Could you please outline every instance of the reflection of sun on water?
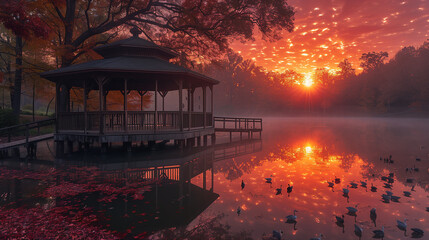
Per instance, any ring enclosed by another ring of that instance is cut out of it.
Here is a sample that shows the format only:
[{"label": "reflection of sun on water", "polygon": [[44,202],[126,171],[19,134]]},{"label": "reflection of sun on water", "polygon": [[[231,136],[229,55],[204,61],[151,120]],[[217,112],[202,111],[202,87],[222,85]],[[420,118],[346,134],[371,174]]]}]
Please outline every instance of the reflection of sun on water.
[{"label": "reflection of sun on water", "polygon": [[[232,173],[242,168],[244,174],[236,178],[229,178],[221,172],[216,174],[217,180],[217,191],[220,195],[215,208],[218,212],[227,209],[233,213],[228,216],[229,223],[237,230],[243,228],[242,224],[246,223],[245,229],[249,228],[256,231],[255,236],[260,236],[265,232],[271,229],[273,224],[279,229],[283,228],[291,231],[284,234],[289,238],[296,234],[302,239],[312,236],[314,229],[333,235],[340,233],[341,229],[335,226],[331,229],[334,215],[340,216],[346,213],[346,206],[354,206],[360,202],[358,218],[365,220],[366,214],[360,214],[367,212],[373,207],[384,209],[379,221],[383,223],[390,222],[389,215],[399,218],[403,217],[402,213],[415,208],[404,205],[386,205],[379,200],[380,194],[384,192],[379,177],[371,177],[373,164],[365,161],[356,154],[337,154],[334,149],[307,142],[291,146],[281,146],[276,150],[265,154],[265,158],[260,159],[252,157],[252,161],[242,162],[234,160],[234,164],[226,165]],[[374,193],[360,186],[350,191],[350,198],[343,196],[342,191],[351,181],[356,182],[365,181],[379,188],[378,192]],[[299,210],[298,217],[301,229],[306,229],[300,232],[293,230],[293,226],[285,225],[284,216],[292,214],[294,209]],[[398,193],[408,189],[400,183],[395,182],[395,188]],[[334,178],[340,178],[341,182],[332,188],[328,187],[328,182],[334,182]],[[243,212],[239,216],[234,213],[239,205]],[[245,190],[239,190],[242,179],[246,184]],[[265,177],[272,177],[272,185],[265,182]],[[294,187],[290,194],[286,191],[289,184]],[[283,188],[283,193],[276,195],[276,188]],[[350,222],[355,221],[350,217],[346,216]],[[386,170],[382,175],[387,175],[390,171]],[[372,226],[365,226],[365,228],[373,230]],[[343,239],[352,239],[353,235]],[[401,233],[397,231],[392,234]],[[200,176],[200,180],[204,177]]]},{"label": "reflection of sun on water", "polygon": [[305,146],[305,151],[307,154],[312,153],[312,149],[311,146],[307,146],[306,148]]}]

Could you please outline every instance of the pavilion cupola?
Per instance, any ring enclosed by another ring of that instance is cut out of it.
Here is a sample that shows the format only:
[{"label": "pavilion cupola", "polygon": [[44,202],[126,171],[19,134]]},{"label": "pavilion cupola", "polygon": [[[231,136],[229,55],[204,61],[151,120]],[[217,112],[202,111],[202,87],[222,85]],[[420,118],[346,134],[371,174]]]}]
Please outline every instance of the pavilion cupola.
[{"label": "pavilion cupola", "polygon": [[177,57],[176,53],[166,48],[159,46],[154,43],[138,37],[141,32],[138,28],[132,28],[130,31],[133,36],[129,38],[122,40],[116,41],[112,43],[104,45],[94,48],[94,51],[101,55],[105,58],[109,58],[125,56],[138,57],[153,57],[161,59],[167,61],[172,58]]}]

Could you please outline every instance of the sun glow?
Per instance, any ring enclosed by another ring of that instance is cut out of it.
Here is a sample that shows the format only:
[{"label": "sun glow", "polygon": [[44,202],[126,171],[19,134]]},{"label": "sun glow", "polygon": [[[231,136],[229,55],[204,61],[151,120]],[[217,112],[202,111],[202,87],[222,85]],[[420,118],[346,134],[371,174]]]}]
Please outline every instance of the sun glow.
[{"label": "sun glow", "polygon": [[305,87],[311,87],[314,83],[312,77],[310,73],[306,73],[304,77],[304,79],[302,83]]}]

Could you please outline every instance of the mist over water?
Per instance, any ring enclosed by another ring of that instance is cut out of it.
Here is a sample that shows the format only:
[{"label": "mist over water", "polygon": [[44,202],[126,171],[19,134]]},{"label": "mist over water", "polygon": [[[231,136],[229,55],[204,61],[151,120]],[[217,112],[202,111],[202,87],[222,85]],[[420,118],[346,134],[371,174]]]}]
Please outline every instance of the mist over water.
[{"label": "mist over water", "polygon": [[[237,239],[248,237],[252,239],[269,239],[273,230],[284,231],[284,239],[309,239],[321,233],[328,239],[359,239],[354,232],[354,223],[363,229],[362,239],[370,239],[373,235],[371,231],[385,227],[385,239],[400,239],[412,237],[411,228],[419,228],[425,231],[424,239],[429,232],[427,224],[429,214],[426,210],[429,200],[429,126],[426,119],[400,118],[320,118],[314,117],[276,118],[263,118],[262,140],[247,141],[229,144],[229,135],[218,134],[216,148],[197,148],[189,152],[170,148],[148,152],[134,152],[129,156],[118,151],[102,156],[97,153],[75,154],[57,165],[58,169],[52,172],[55,165],[49,149],[53,149],[52,143],[40,144],[39,160],[34,162],[13,160],[0,162],[7,169],[19,169],[31,178],[35,173],[48,171],[32,180],[24,179],[20,176],[15,179],[5,179],[3,171],[0,180],[0,193],[7,197],[0,201],[3,206],[34,208],[39,205],[47,209],[59,209],[67,207],[66,213],[85,209],[87,215],[96,218],[94,224],[100,228],[123,237],[133,237],[155,239],[181,239],[187,236],[191,239],[226,237]],[[167,177],[156,185],[148,186],[155,177],[150,172],[155,168],[165,171]],[[385,202],[381,197],[389,190],[400,200]],[[397,227],[396,219],[402,221],[406,218],[408,226],[406,233]],[[293,214],[296,209],[296,223],[287,223],[286,216]],[[370,217],[371,208],[376,208],[377,217],[374,222]],[[346,207],[357,207],[356,216],[349,214]],[[344,225],[337,224],[335,217],[344,215]],[[105,188],[98,187],[110,184],[115,178],[120,180],[111,187]],[[390,189],[386,187],[388,174],[392,173]],[[340,180],[331,189],[327,182],[334,182],[336,177]],[[190,181],[181,182],[180,176],[190,176]],[[232,141],[239,141],[239,133],[234,133]],[[343,188],[349,188],[348,197],[343,195]],[[412,196],[406,197],[403,191],[409,191]],[[266,183],[265,178],[272,178],[272,183]],[[350,182],[356,183],[358,188],[352,188]],[[406,171],[407,168],[419,169],[419,171]],[[392,164],[384,161],[391,156]],[[371,191],[371,186],[377,187],[377,191]],[[289,192],[288,184],[293,187]],[[367,182],[365,188],[361,182]]]},{"label": "mist over water", "polygon": [[[408,236],[412,236],[410,228],[420,228],[427,232],[429,229],[426,224],[429,214],[425,211],[428,204],[429,176],[428,170],[429,164],[429,141],[427,119],[353,118],[264,118],[263,151],[252,154],[215,163],[215,191],[221,196],[201,216],[207,217],[226,212],[225,223],[232,225],[231,231],[248,231],[256,240],[265,235],[270,236],[273,230],[283,231],[287,239],[308,239],[322,233],[329,239],[359,239],[354,233],[355,222],[364,229],[362,240],[372,238],[372,231],[385,226],[385,239],[402,239],[405,233],[396,227],[396,220],[408,219]],[[381,196],[387,190],[400,197],[399,202],[383,202]],[[389,174],[394,172],[394,181],[392,189],[385,188],[381,177]],[[352,182],[359,184],[356,189],[350,188],[349,198],[343,196],[342,190]],[[297,225],[285,223],[287,215],[291,215],[296,208]],[[336,224],[335,216],[345,215],[344,230]],[[370,218],[370,211],[373,207],[377,209],[376,228]],[[354,207],[358,208],[357,217],[347,215],[347,207]],[[334,182],[335,177],[341,178],[341,182],[332,188],[328,188],[328,181]],[[405,197],[402,191],[410,191],[412,185],[416,185],[411,197]],[[389,158],[390,154],[394,163],[384,163],[380,158]],[[406,168],[419,168],[419,172],[406,172]],[[289,184],[294,187],[289,195],[285,189]],[[283,190],[281,195],[276,195],[276,189],[282,186]],[[272,176],[272,184],[266,183],[264,178]],[[247,184],[242,191],[240,185],[242,179]],[[238,216],[235,210],[239,207],[244,210]],[[360,181],[367,181],[367,188],[362,187]],[[371,191],[371,184],[377,188],[376,192]],[[407,178],[413,179],[414,183],[407,183]],[[416,158],[422,159],[417,163]],[[198,182],[198,176],[194,181]]]}]

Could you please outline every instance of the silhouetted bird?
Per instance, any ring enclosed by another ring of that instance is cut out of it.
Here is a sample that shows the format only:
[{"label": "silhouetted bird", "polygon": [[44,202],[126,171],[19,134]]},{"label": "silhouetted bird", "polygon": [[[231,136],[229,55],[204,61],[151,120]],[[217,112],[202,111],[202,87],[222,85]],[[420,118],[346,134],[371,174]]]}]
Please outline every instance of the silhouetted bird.
[{"label": "silhouetted bird", "polygon": [[[349,214],[354,215],[355,215],[358,210],[354,207],[346,207],[346,209],[347,209]],[[357,208],[357,205],[356,206]]]},{"label": "silhouetted bird", "polygon": [[335,183],[338,184],[341,182],[340,178],[337,178],[335,175]]},{"label": "silhouetted bird", "polygon": [[384,236],[384,227],[383,225],[381,230],[373,230],[374,235],[373,238],[382,238],[383,240]]},{"label": "silhouetted bird", "polygon": [[406,231],[407,226],[406,221],[407,223],[407,219],[404,219],[404,222],[397,220],[397,227],[401,230]]},{"label": "silhouetted bird", "polygon": [[418,228],[411,228],[412,232],[413,230],[412,235],[412,237],[415,238],[419,238],[423,237],[424,233],[424,231]]},{"label": "silhouetted bird", "polygon": [[377,187],[373,186],[372,182],[371,184],[371,190],[372,192],[376,192],[377,191]]},{"label": "silhouetted bird", "polygon": [[341,216],[343,217],[335,216],[337,222],[340,223],[344,223],[344,215]]},{"label": "silhouetted bird", "polygon": [[405,191],[403,191],[404,195],[404,196],[409,197],[411,196],[411,192]]},{"label": "silhouetted bird", "polygon": [[391,199],[392,201],[397,202],[398,202],[401,197],[397,196],[393,196],[392,194]]},{"label": "silhouetted bird", "polygon": [[293,189],[293,186],[290,186],[290,184],[288,184],[287,191],[287,193],[291,193]]},{"label": "silhouetted bird", "polygon": [[348,195],[349,191],[348,186],[347,184],[347,188],[343,188],[343,191],[344,195]]},{"label": "silhouetted bird", "polygon": [[385,203],[389,203],[391,199],[391,195],[382,194],[382,198]]},{"label": "silhouetted bird", "polygon": [[354,233],[355,231],[355,233],[359,238],[360,239],[362,237],[363,229],[359,226],[356,224],[354,224],[355,228]]},{"label": "silhouetted bird", "polygon": [[242,210],[240,206],[237,208],[237,215],[239,216],[240,215]]},{"label": "silhouetted bird", "polygon": [[297,212],[299,211],[295,210],[293,211],[293,215],[290,215],[286,216],[287,221],[290,222],[295,222],[297,218],[296,213]]},{"label": "silhouetted bird", "polygon": [[273,230],[273,238],[279,240],[281,240],[283,232],[283,231],[280,230],[280,231]]},{"label": "silhouetted bird", "polygon": [[244,189],[245,185],[244,181],[242,180],[241,184],[241,188]]},{"label": "silhouetted bird", "polygon": [[279,189],[278,187],[276,190],[276,192],[277,190],[276,195],[278,195],[282,194],[282,184]]},{"label": "silhouetted bird", "polygon": [[377,217],[376,208],[372,208],[370,211],[370,218],[373,222],[376,227],[376,219]]}]

